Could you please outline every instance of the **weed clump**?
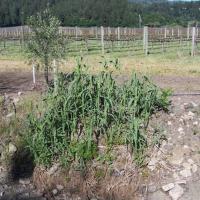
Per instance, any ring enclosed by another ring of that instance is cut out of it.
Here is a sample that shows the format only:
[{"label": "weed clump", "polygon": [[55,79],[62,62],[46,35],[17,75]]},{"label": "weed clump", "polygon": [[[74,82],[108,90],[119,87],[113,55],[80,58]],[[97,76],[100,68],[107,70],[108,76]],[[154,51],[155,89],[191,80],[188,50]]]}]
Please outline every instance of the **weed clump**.
[{"label": "weed clump", "polygon": [[147,77],[139,77],[134,73],[129,81],[123,85],[118,85],[109,70],[107,64],[100,74],[94,75],[89,74],[86,67],[80,63],[78,63],[69,81],[64,75],[59,75],[58,88],[56,93],[50,90],[47,93],[44,100],[45,104],[45,111],[42,115],[32,114],[29,117],[29,132],[27,140],[29,149],[33,154],[36,162],[45,165],[50,165],[54,160],[69,164],[76,160],[81,164],[98,156],[98,146],[100,141],[111,148],[119,143],[126,144],[133,153],[135,159],[136,157],[139,164],[141,159],[147,145],[147,138],[145,134],[145,129],[147,128],[149,119],[152,113],[160,109],[166,110],[169,104],[168,97],[169,93],[160,89],[150,82]]}]

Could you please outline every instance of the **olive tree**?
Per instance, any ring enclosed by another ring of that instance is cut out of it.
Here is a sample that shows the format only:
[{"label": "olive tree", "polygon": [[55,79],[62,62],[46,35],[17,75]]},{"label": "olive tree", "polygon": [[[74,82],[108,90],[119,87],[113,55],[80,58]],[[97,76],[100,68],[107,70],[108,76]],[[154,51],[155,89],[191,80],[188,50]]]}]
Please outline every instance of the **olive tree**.
[{"label": "olive tree", "polygon": [[45,79],[47,84],[49,85],[49,71],[51,68],[54,60],[62,59],[65,55],[65,41],[61,34],[59,34],[60,21],[54,16],[53,16],[48,8],[34,16],[31,16],[28,20],[28,24],[31,30],[31,34],[28,43],[27,47],[28,47],[29,56],[31,56],[31,58],[39,63],[43,66]]}]

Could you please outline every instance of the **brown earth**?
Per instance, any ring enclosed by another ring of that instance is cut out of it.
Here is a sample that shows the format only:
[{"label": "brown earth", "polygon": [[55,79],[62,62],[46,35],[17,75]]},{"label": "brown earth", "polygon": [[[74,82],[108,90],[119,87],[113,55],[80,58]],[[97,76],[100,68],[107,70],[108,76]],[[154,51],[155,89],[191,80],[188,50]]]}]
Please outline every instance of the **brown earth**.
[{"label": "brown earth", "polygon": [[[94,199],[120,199],[159,200],[163,199],[168,200],[198,200],[200,195],[199,191],[200,179],[200,128],[200,78],[196,77],[174,76],[159,76],[150,77],[156,84],[163,88],[171,88],[174,92],[174,96],[170,99],[172,100],[171,113],[165,113],[161,112],[156,114],[151,121],[149,129],[151,133],[156,129],[161,135],[164,134],[165,138],[162,142],[153,149],[147,167],[141,171],[137,172],[134,166],[130,161],[128,152],[122,149],[116,152],[122,154],[117,156],[119,159],[114,162],[112,175],[108,172],[105,176],[100,173],[103,171],[98,164],[90,168],[90,175],[85,177],[84,181],[81,179],[79,174],[73,174],[74,179],[69,182],[68,188],[71,188],[72,192],[78,189],[86,196],[80,195],[75,197],[68,196],[64,199],[85,199],[89,196]],[[42,74],[37,75],[37,85],[33,88],[32,79],[32,74],[28,72],[12,72],[8,73],[2,72],[0,75],[0,94],[7,93],[27,92],[34,90],[41,90],[45,88],[44,78]],[[38,177],[38,173],[46,176],[45,172],[35,170],[33,178],[36,185],[42,185]],[[127,76],[120,75],[117,79],[121,82],[127,81]],[[11,185],[11,189],[17,187],[19,191],[22,184],[17,184],[15,187]],[[10,193],[10,189],[8,189],[9,194],[0,199],[9,199]],[[122,165],[122,158],[126,158],[126,166]],[[138,197],[133,197],[136,189],[138,190]],[[102,178],[96,183],[95,175]],[[52,199],[63,199],[59,197],[52,196]],[[34,199],[49,199],[47,198],[39,197]],[[15,197],[10,199],[19,199],[15,193]],[[145,180],[136,180],[140,177]],[[31,199],[30,196],[22,199]],[[62,193],[66,195],[68,191]],[[27,186],[23,188],[27,189]]]},{"label": "brown earth", "polygon": [[[195,77],[190,76],[186,77],[186,76],[167,75],[161,76],[163,75],[156,75],[158,76],[154,76],[150,77],[157,85],[163,88],[171,88],[174,92],[175,93],[182,94],[192,93],[197,94],[195,93],[200,93],[200,78],[195,76]],[[12,93],[23,92],[31,91],[34,89],[33,84],[32,73],[30,72],[14,71],[16,72],[0,72],[0,94],[8,93]],[[35,89],[40,90],[45,87],[45,85],[44,78],[42,73],[37,73],[36,78],[36,85]],[[121,75],[116,77],[118,78],[120,82],[122,82],[128,79],[128,76]]]}]

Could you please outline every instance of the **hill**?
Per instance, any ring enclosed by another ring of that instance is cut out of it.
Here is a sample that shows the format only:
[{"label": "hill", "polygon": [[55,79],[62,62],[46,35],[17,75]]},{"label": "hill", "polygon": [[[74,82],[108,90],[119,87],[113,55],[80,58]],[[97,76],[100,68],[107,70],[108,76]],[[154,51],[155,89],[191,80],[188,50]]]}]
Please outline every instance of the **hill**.
[{"label": "hill", "polygon": [[188,22],[200,23],[200,14],[199,10],[200,6],[200,2],[170,2],[166,0],[102,0],[38,0],[19,0],[15,1],[11,0],[0,0],[0,26],[15,26],[25,24],[28,17],[35,14],[37,12],[46,8],[48,3],[52,11],[61,21],[63,26],[116,26],[139,27],[139,14],[142,19],[142,25],[156,26],[177,25],[187,26]]}]

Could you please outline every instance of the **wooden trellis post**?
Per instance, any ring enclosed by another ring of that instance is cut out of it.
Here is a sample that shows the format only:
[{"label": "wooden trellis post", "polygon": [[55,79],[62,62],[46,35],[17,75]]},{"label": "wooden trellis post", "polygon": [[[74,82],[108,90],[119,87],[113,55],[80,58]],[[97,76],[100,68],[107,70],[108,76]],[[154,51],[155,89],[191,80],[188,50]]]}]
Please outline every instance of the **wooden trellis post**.
[{"label": "wooden trellis post", "polygon": [[112,36],[111,35],[111,29],[112,28],[108,27],[108,37]]},{"label": "wooden trellis post", "polygon": [[95,27],[95,31],[96,35],[95,34],[97,40],[98,38],[98,27]]},{"label": "wooden trellis post", "polygon": [[192,43],[191,56],[194,56],[195,54],[195,48],[196,34],[196,29],[194,26],[192,29]]},{"label": "wooden trellis post", "polygon": [[199,34],[199,30],[197,26],[196,31],[196,38],[198,38]]},{"label": "wooden trellis post", "polygon": [[180,36],[180,29],[178,27],[178,34],[177,32],[178,35],[178,39]]},{"label": "wooden trellis post", "polygon": [[75,30],[75,37],[76,43],[76,47],[77,49],[77,45],[78,35],[78,27],[76,25]]},{"label": "wooden trellis post", "polygon": [[101,26],[101,42],[102,50],[102,54],[104,54],[104,28],[105,27]]},{"label": "wooden trellis post", "polygon": [[166,40],[167,36],[167,28],[165,26],[164,33],[164,37]]},{"label": "wooden trellis post", "polygon": [[21,44],[23,48],[24,42],[24,28],[25,27],[21,26]]},{"label": "wooden trellis post", "polygon": [[143,47],[145,55],[148,55],[148,28],[146,25],[143,30]]},{"label": "wooden trellis post", "polygon": [[57,93],[58,89],[58,69],[55,58],[53,61],[53,65],[54,77],[54,92]]},{"label": "wooden trellis post", "polygon": [[189,41],[190,35],[190,26],[188,24],[187,31],[187,38]]},{"label": "wooden trellis post", "polygon": [[172,38],[174,35],[174,29],[172,27]]},{"label": "wooden trellis post", "polygon": [[120,46],[120,27],[118,27],[117,30],[117,34],[118,46]]}]

